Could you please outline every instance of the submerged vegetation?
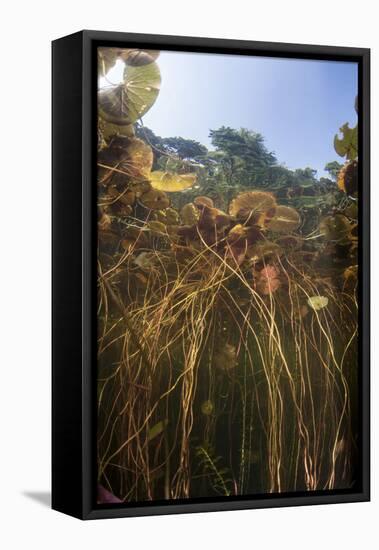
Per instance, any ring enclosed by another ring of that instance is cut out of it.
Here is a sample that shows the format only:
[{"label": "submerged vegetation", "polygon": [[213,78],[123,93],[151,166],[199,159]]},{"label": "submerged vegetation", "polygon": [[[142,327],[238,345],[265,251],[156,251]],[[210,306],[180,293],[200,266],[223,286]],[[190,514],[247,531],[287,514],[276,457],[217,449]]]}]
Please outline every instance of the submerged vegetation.
[{"label": "submerged vegetation", "polygon": [[354,482],[357,451],[357,218],[358,174],[357,129],[344,125],[335,140],[335,150],[346,161],[344,165],[334,162],[326,166],[331,178],[316,179],[316,172],[310,168],[291,170],[279,164],[258,133],[224,127],[211,131],[213,150],[187,138],[160,138],[142,124],[141,117],[152,107],[158,95],[161,81],[157,51],[99,48],[99,75],[104,77],[117,60],[125,63],[124,82],[105,86],[99,90],[98,149],[98,475],[100,502],[153,500],[349,488]]}]

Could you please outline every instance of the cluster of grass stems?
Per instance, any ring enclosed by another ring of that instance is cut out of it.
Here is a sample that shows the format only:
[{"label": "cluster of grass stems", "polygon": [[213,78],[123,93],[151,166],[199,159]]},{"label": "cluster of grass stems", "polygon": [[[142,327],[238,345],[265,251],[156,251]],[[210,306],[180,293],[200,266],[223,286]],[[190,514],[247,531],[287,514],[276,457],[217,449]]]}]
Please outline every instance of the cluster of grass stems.
[{"label": "cluster of grass stems", "polygon": [[[306,267],[299,267],[290,253],[272,258],[286,282],[279,291],[263,296],[257,292],[252,281],[251,272],[219,254],[216,246],[208,246],[199,233],[201,245],[186,262],[177,261],[170,250],[157,250],[144,284],[136,288],[130,275],[138,269],[133,260],[136,250],[132,246],[116,259],[113,266],[98,264],[98,377],[98,481],[125,502],[147,500],[324,490],[349,487],[354,482],[355,428],[353,424],[357,382],[357,301],[354,293],[338,290],[326,281],[318,281]],[[304,314],[304,304],[315,294],[328,297],[328,307]],[[226,343],[234,347],[236,362],[225,363],[223,352]],[[119,291],[120,272],[123,277],[123,291]],[[202,410],[205,402],[210,404],[209,410]]]}]

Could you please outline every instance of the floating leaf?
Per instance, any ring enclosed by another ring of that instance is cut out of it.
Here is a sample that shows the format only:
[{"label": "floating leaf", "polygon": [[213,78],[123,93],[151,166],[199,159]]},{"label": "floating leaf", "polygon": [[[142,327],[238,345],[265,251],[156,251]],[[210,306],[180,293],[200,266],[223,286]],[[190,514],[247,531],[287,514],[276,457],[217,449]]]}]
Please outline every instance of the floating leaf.
[{"label": "floating leaf", "polygon": [[137,67],[131,66],[126,66],[124,73],[124,83],[101,90],[98,95],[98,103],[99,113],[102,118],[111,123],[121,125],[133,124],[147,112],[155,102],[159,92],[161,79],[159,69],[156,63],[154,62],[149,64]]},{"label": "floating leaf", "polygon": [[344,270],[343,274],[343,278],[347,281],[353,279],[353,280],[357,280],[358,274],[358,265],[352,265]]},{"label": "floating leaf", "polygon": [[99,76],[105,76],[108,72],[115,64],[118,59],[120,59],[125,62],[125,64],[137,67],[149,64],[153,62],[158,58],[160,53],[159,50],[150,50],[130,48],[99,47],[98,50],[98,72]]},{"label": "floating leaf", "polygon": [[117,48],[113,48],[106,47],[102,48],[98,48],[98,76],[105,76],[110,69],[114,66],[118,58],[119,52],[120,50]]},{"label": "floating leaf", "polygon": [[313,310],[318,311],[327,306],[329,301],[327,297],[321,296],[314,296],[309,298],[308,297],[307,303],[308,301],[308,304]]},{"label": "floating leaf", "polygon": [[193,203],[188,203],[183,206],[180,212],[180,216],[182,221],[185,225],[191,226],[197,223],[198,220],[200,215],[199,212]]},{"label": "floating leaf", "polygon": [[247,191],[239,194],[231,203],[229,209],[230,215],[235,216],[240,219],[244,220],[248,220],[253,224],[263,226],[267,220],[269,218],[274,214],[276,205],[275,197],[270,193],[259,191]]},{"label": "floating leaf", "polygon": [[116,136],[132,138],[135,134],[133,125],[129,124],[121,126],[122,125],[113,124],[99,118],[99,126],[102,132],[104,139],[109,142],[112,137]]},{"label": "floating leaf", "polygon": [[140,229],[133,227],[129,227],[125,233],[124,238],[121,242],[122,247],[127,250],[133,245],[136,248],[142,248],[148,245],[148,240],[146,234]]},{"label": "floating leaf", "polygon": [[[120,189],[124,189],[125,186],[134,187],[138,180],[147,178],[150,172],[153,160],[153,154],[151,148],[141,140],[136,138],[128,138],[119,136],[113,138],[110,146],[105,148],[98,156],[98,182],[105,185],[112,185],[116,186]],[[146,180],[145,191],[152,187]],[[134,180],[130,181],[131,177]],[[137,189],[132,190],[137,191]]]},{"label": "floating leaf", "polygon": [[111,219],[109,215],[104,212],[102,212],[100,217],[98,221],[98,227],[99,231],[105,231],[110,230],[111,226]]},{"label": "floating leaf", "polygon": [[147,271],[151,270],[154,266],[156,262],[157,258],[155,254],[152,252],[141,252],[138,256],[134,258],[134,263],[143,270]]},{"label": "floating leaf", "polygon": [[122,204],[130,206],[134,204],[136,196],[134,192],[130,190],[121,193],[114,187],[109,187],[108,192],[109,196],[113,199],[113,203],[115,201],[120,201]]},{"label": "floating leaf", "polygon": [[166,172],[159,171],[155,171],[150,174],[149,178],[153,187],[154,188],[162,191],[169,192],[176,192],[185,190],[191,188],[194,184],[197,178],[196,174],[182,174],[182,175]]},{"label": "floating leaf", "polygon": [[125,52],[126,53],[121,55],[121,57],[125,62],[128,65],[137,67],[149,64],[156,60],[159,56],[160,52],[159,50],[152,50],[134,49],[130,49]]},{"label": "floating leaf", "polygon": [[168,208],[170,205],[170,201],[165,193],[156,189],[152,189],[141,195],[140,200],[141,204],[147,208],[157,210]]},{"label": "floating leaf", "polygon": [[357,158],[358,154],[358,128],[357,126],[351,129],[347,123],[340,128],[343,137],[340,139],[336,134],[334,140],[334,146],[335,150],[339,156],[344,157],[346,156],[348,160],[353,160]]},{"label": "floating leaf", "polygon": [[321,220],[320,225],[320,230],[323,235],[330,241],[334,241],[340,244],[347,244],[350,242],[351,232],[353,226],[350,222],[347,217],[341,214],[336,214],[332,216],[327,216]]},{"label": "floating leaf", "polygon": [[213,234],[214,232],[214,227],[218,230],[222,230],[229,226],[231,218],[224,212],[216,208],[211,208],[207,207],[202,209],[198,224],[200,228],[206,229],[210,229]]},{"label": "floating leaf", "polygon": [[211,198],[204,196],[199,196],[194,199],[194,203],[199,209],[203,209],[205,207],[209,208],[213,208],[214,206],[213,200]]},{"label": "floating leaf", "polygon": [[148,430],[148,434],[147,438],[149,442],[151,441],[162,433],[168,424],[168,419],[157,422],[153,427]]},{"label": "floating leaf", "polygon": [[299,215],[297,211],[293,208],[287,206],[279,205],[277,207],[274,215],[269,222],[267,226],[270,230],[275,232],[282,233],[287,233],[292,231],[298,228],[300,224],[301,220]]},{"label": "floating leaf", "polygon": [[212,414],[214,410],[214,406],[212,401],[211,400],[207,400],[202,403],[201,408],[202,413],[206,416],[208,416]]},{"label": "floating leaf", "polygon": [[137,197],[141,196],[145,193],[152,190],[152,188],[150,182],[146,180],[136,180],[138,181],[133,181],[129,184],[131,189],[135,192]]},{"label": "floating leaf", "polygon": [[351,161],[343,166],[343,168],[339,171],[337,181],[338,188],[343,191],[347,194],[352,196],[356,194],[358,190],[358,161]]},{"label": "floating leaf", "polygon": [[247,227],[246,227],[241,224],[237,224],[229,231],[227,239],[229,243],[236,243],[240,241],[245,239],[247,232]]},{"label": "floating leaf", "polygon": [[229,232],[227,238],[227,242],[230,244],[236,244],[245,243],[248,247],[254,244],[262,238],[262,233],[260,229],[255,226],[250,227],[240,224],[236,224]]},{"label": "floating leaf", "polygon": [[178,223],[179,221],[179,216],[178,212],[174,209],[173,208],[169,208],[164,211],[165,213],[165,222],[169,225],[174,225]]},{"label": "floating leaf", "polygon": [[233,260],[232,265],[241,265],[245,259],[249,248],[249,245],[257,241],[261,237],[259,229],[254,226],[252,227],[243,226],[242,224],[236,224],[229,232],[226,241],[227,246],[226,249],[226,261],[230,258]]},{"label": "floating leaf", "polygon": [[358,219],[358,206],[357,202],[351,202],[343,211],[346,216],[351,219],[356,220]]},{"label": "floating leaf", "polygon": [[158,221],[164,224],[166,224],[166,210],[157,210],[153,213],[152,217],[153,219]]},{"label": "floating leaf", "polygon": [[247,252],[247,256],[252,260],[261,260],[266,259],[277,256],[282,254],[283,252],[282,248],[276,243],[268,241],[260,241],[248,248]]},{"label": "floating leaf", "polygon": [[128,153],[129,157],[130,169],[132,171],[132,175],[137,176],[143,176],[148,177],[150,173],[152,167],[153,161],[153,153],[151,147],[140,139],[136,138],[130,141],[126,149]]},{"label": "floating leaf", "polygon": [[276,243],[280,246],[291,250],[296,250],[300,249],[302,245],[302,241],[299,237],[292,235],[286,235],[279,237],[276,239]]},{"label": "floating leaf", "polygon": [[152,220],[147,223],[147,226],[151,233],[155,236],[163,236],[167,235],[166,226],[161,222],[160,221]]}]

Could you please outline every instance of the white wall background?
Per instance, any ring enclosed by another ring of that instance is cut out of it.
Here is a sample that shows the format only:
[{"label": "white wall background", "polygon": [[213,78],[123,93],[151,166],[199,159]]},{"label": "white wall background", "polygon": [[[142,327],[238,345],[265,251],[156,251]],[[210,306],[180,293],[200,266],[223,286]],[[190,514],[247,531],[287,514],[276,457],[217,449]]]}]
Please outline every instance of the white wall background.
[{"label": "white wall background", "polygon": [[[309,2],[303,0],[225,1],[190,0],[98,1],[63,0],[52,2],[37,0],[12,1],[2,5],[1,43],[0,130],[1,147],[0,192],[0,332],[1,336],[0,355],[0,462],[0,546],[5,549],[117,548],[169,549],[284,548],[313,550],[337,548],[349,549],[378,547],[378,417],[379,399],[376,370],[378,348],[376,334],[379,306],[377,280],[378,259],[375,250],[379,228],[376,153],[378,146],[379,33],[374,0],[321,0]],[[114,520],[84,523],[52,511],[40,501],[46,500],[50,482],[50,41],[83,28],[124,31],[367,47],[372,47],[372,94],[373,104],[372,127],[373,277],[373,468],[373,495],[371,503]]]}]

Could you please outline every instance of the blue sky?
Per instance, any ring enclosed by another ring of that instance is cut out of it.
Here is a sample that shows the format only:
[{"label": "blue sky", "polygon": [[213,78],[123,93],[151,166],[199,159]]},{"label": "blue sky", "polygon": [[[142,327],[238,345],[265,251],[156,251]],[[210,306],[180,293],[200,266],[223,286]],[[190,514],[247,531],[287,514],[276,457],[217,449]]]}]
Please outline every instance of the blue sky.
[{"label": "blue sky", "polygon": [[210,147],[209,130],[225,125],[234,128],[243,127],[260,133],[264,136],[267,148],[275,153],[279,162],[293,169],[310,166],[318,170],[318,176],[324,175],[323,169],[326,163],[333,160],[342,160],[336,154],[333,147],[333,137],[346,121],[355,126],[357,117],[354,108],[354,101],[357,93],[358,71],[357,64],[342,62],[286,59],[177,52],[162,52],[158,60],[162,76],[161,91],[155,104],[143,118],[143,123],[161,137],[178,136],[194,139]]}]

